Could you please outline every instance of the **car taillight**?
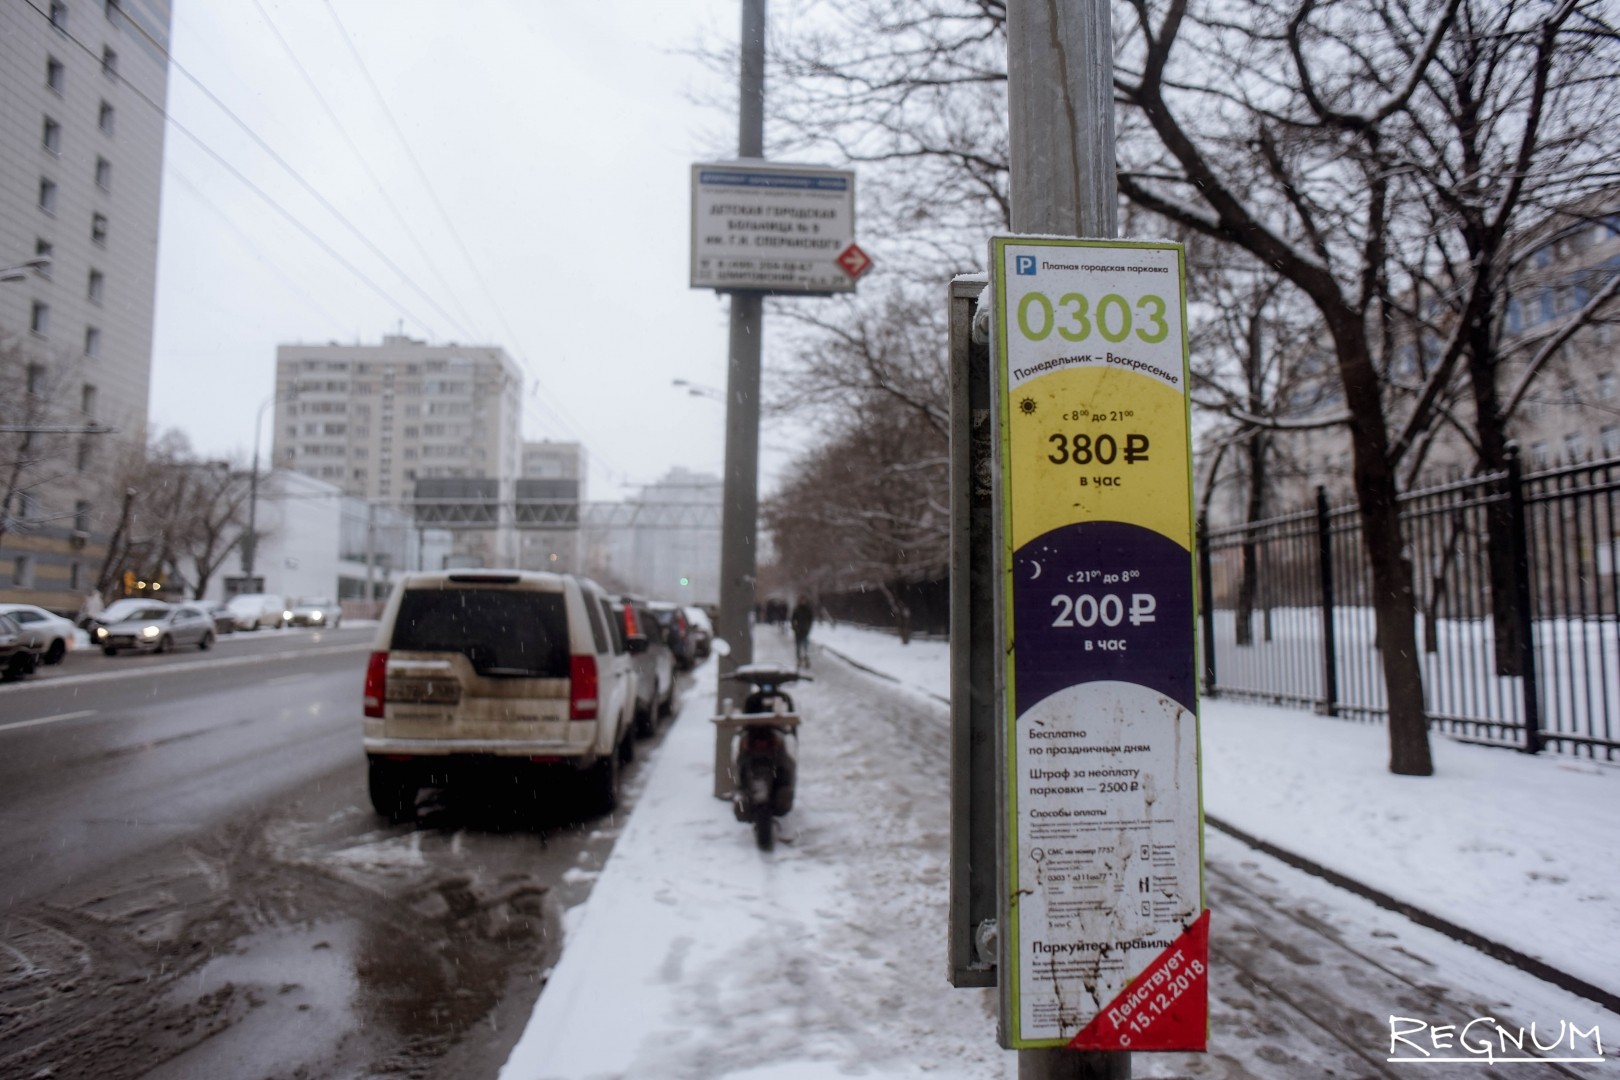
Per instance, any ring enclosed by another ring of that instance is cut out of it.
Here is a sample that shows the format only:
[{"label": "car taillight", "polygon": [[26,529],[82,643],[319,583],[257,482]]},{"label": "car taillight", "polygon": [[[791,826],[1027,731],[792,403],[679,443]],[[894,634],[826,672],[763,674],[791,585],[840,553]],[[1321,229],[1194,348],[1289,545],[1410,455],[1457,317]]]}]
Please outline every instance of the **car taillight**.
[{"label": "car taillight", "polygon": [[368,717],[385,717],[386,674],[388,654],[386,651],[371,652],[367,667],[364,688],[364,715]]},{"label": "car taillight", "polygon": [[599,686],[596,658],[589,655],[575,655],[570,657],[570,720],[593,720],[597,718]]},{"label": "car taillight", "polygon": [[634,609],[627,605],[624,609],[625,631],[627,635],[634,635],[638,633],[638,625]]}]

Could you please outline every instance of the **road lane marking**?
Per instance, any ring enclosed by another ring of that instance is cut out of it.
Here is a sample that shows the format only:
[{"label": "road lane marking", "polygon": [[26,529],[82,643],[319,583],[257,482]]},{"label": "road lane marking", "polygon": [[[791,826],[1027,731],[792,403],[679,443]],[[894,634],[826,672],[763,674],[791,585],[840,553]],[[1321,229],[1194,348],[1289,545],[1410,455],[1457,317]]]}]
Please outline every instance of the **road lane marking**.
[{"label": "road lane marking", "polygon": [[96,714],[96,710],[85,710],[60,714],[22,721],[0,724],[0,731],[4,731],[37,726],[92,716]]},{"label": "road lane marking", "polygon": [[44,688],[58,688],[118,680],[126,681],[145,676],[178,674],[202,670],[217,670],[234,667],[261,664],[271,661],[301,659],[371,651],[371,642],[361,642],[350,645],[337,645],[259,654],[241,657],[203,659],[164,664],[149,664],[122,670],[70,675],[57,675],[41,679],[15,681],[0,686],[0,696]]}]

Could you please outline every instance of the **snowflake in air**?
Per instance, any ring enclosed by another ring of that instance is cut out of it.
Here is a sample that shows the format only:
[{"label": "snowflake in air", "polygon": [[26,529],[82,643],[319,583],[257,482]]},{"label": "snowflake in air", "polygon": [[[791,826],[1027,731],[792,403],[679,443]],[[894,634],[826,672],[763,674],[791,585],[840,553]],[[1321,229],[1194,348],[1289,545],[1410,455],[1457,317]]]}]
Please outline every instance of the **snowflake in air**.
[{"label": "snowflake in air", "polygon": [[1037,408],[1037,403],[1032,397],[1025,397],[1019,402],[1019,407],[1022,412],[1027,415],[1033,414]]}]

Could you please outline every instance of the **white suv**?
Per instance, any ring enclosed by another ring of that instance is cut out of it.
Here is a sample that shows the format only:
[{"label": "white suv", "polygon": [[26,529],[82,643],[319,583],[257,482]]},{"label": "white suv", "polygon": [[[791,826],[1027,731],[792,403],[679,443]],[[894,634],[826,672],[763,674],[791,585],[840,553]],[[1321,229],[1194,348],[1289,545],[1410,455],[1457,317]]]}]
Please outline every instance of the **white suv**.
[{"label": "white suv", "polygon": [[571,767],[584,773],[593,810],[607,812],[617,805],[621,763],[631,756],[634,701],[630,654],[603,590],[592,581],[568,575],[500,570],[461,570],[408,575],[392,594],[382,616],[365,679],[363,737],[369,765],[369,794],[376,812],[396,821],[413,818],[417,791],[431,779],[434,785],[494,768],[521,769]]}]

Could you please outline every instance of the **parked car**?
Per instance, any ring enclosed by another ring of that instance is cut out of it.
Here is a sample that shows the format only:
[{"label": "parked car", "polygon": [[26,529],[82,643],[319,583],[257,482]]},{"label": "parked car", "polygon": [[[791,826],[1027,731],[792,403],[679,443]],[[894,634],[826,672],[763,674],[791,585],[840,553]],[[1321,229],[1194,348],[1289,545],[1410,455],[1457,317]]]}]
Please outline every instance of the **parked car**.
[{"label": "parked car", "polygon": [[684,671],[689,670],[695,665],[696,658],[689,623],[682,607],[671,602],[655,601],[649,604],[649,608],[664,628],[678,670]]},{"label": "parked car", "polygon": [[34,672],[40,662],[41,653],[33,643],[31,636],[9,615],[0,614],[0,681],[12,681],[20,679]]},{"label": "parked car", "polygon": [[693,645],[693,655],[696,660],[706,659],[711,654],[713,635],[713,629],[709,614],[700,606],[688,606],[683,609],[689,625],[689,631]]},{"label": "parked car", "polygon": [[235,616],[224,602],[198,599],[189,602],[204,611],[213,621],[216,634],[225,634],[234,633],[236,629],[236,621]]},{"label": "parked car", "polygon": [[177,647],[193,645],[204,651],[212,646],[216,638],[212,617],[195,603],[155,605],[138,611],[116,623],[99,629],[96,640],[106,655],[113,656],[124,650],[143,652],[166,653]]},{"label": "parked car", "polygon": [[40,653],[42,662],[48,665],[57,665],[76,644],[76,628],[72,620],[55,614],[37,606],[24,604],[0,604],[0,612],[9,615],[22,629]]},{"label": "parked car", "polygon": [[454,784],[493,770],[526,775],[537,769],[578,771],[584,778],[589,809],[605,812],[617,806],[621,764],[633,755],[634,699],[630,647],[620,630],[606,593],[591,580],[570,575],[509,570],[470,569],[408,574],[392,593],[383,612],[365,675],[363,737],[371,802],[379,814],[396,821],[413,818],[418,790],[429,781]]},{"label": "parked car", "polygon": [[644,600],[631,596],[621,596],[612,606],[621,630],[631,644],[632,666],[635,676],[635,718],[637,734],[649,736],[655,732],[658,719],[672,710],[675,690],[674,659],[661,625],[647,608]]},{"label": "parked car", "polygon": [[290,624],[297,626],[307,626],[335,628],[341,624],[342,618],[341,606],[334,600],[329,598],[306,598],[298,598],[289,608]]},{"label": "parked car", "polygon": [[291,613],[287,608],[285,598],[277,594],[259,593],[238,594],[227,602],[227,606],[235,617],[237,630],[256,630],[261,627],[282,628],[291,620]]}]

